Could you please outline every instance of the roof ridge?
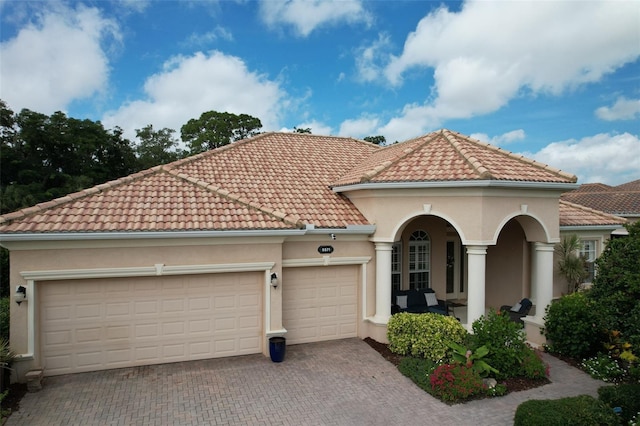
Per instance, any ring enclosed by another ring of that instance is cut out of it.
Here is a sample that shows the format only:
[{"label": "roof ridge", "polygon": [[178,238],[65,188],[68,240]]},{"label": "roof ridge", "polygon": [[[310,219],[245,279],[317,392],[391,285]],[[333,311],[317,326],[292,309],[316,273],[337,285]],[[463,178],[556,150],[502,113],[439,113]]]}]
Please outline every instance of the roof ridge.
[{"label": "roof ridge", "polygon": [[[492,180],[494,177],[490,171],[481,164],[479,160],[474,157],[467,154],[466,150],[460,144],[453,136],[462,137],[466,139],[469,139],[458,133],[453,132],[447,129],[441,129],[440,132],[453,148],[461,155],[465,162],[466,162],[479,174],[481,179],[485,179]],[[491,145],[486,144],[488,148]],[[472,140],[469,141],[473,142]]]},{"label": "roof ridge", "polygon": [[290,225],[300,228],[305,225],[302,221],[299,216],[286,213],[255,202],[250,201],[239,195],[234,194],[218,185],[192,177],[185,173],[170,169],[163,169],[164,172],[174,177],[199,187],[207,191],[215,193],[217,196],[245,206],[252,209],[257,210],[267,215],[275,218]]},{"label": "roof ridge", "polygon": [[39,203],[33,206],[14,211],[0,216],[0,225],[9,224],[15,220],[27,218],[59,206],[85,198],[92,195],[109,190],[134,181],[139,180],[145,177],[161,172],[163,165],[159,165],[123,177],[100,184],[47,201]]},{"label": "roof ridge", "polygon": [[[360,183],[368,182],[374,177],[411,154],[415,152],[420,148],[432,141],[436,132],[418,137],[396,144],[389,145],[371,154],[368,158],[378,153],[388,149],[394,148],[400,150],[400,153],[390,160],[387,160],[378,164],[371,169],[363,171],[360,177]],[[426,140],[419,142],[414,146],[408,146],[403,149],[402,145],[417,141],[420,141],[421,138]],[[363,142],[367,143],[369,142],[363,141]]]},{"label": "roof ridge", "polygon": [[561,204],[565,204],[574,208],[576,208],[590,213],[594,213],[599,215],[608,217],[612,219],[620,220],[625,222],[629,221],[625,218],[609,213],[576,203],[561,199],[560,197],[559,202]]},{"label": "roof ridge", "polygon": [[[577,182],[577,177],[560,169],[551,166],[528,158],[520,154],[516,154],[512,152],[482,141],[464,135],[458,132],[455,132],[444,128],[442,131],[444,135],[454,135],[462,138],[473,144],[482,146],[492,150],[500,154],[508,157],[531,165],[539,169],[547,171],[563,177],[573,182],[573,183]],[[490,177],[491,176],[490,172],[486,169]]]}]

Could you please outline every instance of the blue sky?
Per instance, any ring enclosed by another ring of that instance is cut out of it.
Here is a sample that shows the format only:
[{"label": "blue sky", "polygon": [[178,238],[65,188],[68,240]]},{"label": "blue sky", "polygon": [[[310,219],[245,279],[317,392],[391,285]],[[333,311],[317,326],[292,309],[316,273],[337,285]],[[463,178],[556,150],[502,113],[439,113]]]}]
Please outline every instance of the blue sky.
[{"label": "blue sky", "polygon": [[251,114],[261,119],[265,131],[291,131],[294,127],[311,128],[313,133],[358,137],[384,135],[389,142],[406,140],[441,128],[455,130],[576,174],[580,183],[599,182],[615,185],[640,178],[640,1],[468,1],[464,2],[279,0],[251,1],[137,1],[37,2],[0,0],[0,96],[15,112],[25,108],[48,114],[60,110],[73,117],[102,121],[107,128],[121,127],[129,138],[135,141],[135,130],[151,123],[157,129],[168,127],[179,133],[181,125],[209,110]]}]

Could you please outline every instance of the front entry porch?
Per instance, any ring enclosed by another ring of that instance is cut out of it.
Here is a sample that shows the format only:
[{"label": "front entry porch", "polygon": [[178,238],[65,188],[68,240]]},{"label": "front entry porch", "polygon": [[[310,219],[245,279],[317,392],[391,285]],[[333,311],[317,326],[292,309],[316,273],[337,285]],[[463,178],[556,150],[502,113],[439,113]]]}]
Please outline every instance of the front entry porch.
[{"label": "front entry porch", "polygon": [[531,341],[540,345],[540,329],[543,325],[544,309],[552,300],[553,260],[554,244],[530,239],[537,234],[531,231],[531,221],[517,216],[505,222],[499,231],[493,244],[465,244],[464,232],[459,232],[456,226],[443,218],[432,215],[422,215],[406,222],[399,230],[394,242],[376,242],[376,314],[372,321],[387,321],[391,314],[391,306],[397,304],[399,300],[392,300],[398,292],[415,289],[431,288],[439,298],[449,303],[449,315],[457,317],[470,332],[473,321],[484,315],[492,308],[497,310],[504,305],[512,306],[525,297],[531,299],[535,305],[525,323]]}]

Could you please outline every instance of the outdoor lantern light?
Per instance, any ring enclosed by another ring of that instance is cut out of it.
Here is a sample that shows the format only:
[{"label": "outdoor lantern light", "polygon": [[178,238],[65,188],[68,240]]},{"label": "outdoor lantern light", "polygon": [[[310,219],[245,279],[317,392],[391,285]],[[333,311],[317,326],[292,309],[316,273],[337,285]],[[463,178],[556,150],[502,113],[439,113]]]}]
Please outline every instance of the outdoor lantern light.
[{"label": "outdoor lantern light", "polygon": [[27,288],[19,284],[16,289],[16,293],[14,297],[14,298],[19,306],[22,302],[27,300],[26,289]]},{"label": "outdoor lantern light", "polygon": [[278,284],[278,278],[276,273],[272,273],[271,276],[271,285],[275,288],[273,289],[277,288]]}]

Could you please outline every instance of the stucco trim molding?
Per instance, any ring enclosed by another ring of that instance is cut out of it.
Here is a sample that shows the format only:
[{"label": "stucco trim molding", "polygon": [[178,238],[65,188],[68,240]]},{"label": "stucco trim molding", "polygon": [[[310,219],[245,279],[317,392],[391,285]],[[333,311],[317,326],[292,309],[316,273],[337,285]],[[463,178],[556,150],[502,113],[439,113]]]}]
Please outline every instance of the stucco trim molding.
[{"label": "stucco trim molding", "polygon": [[282,266],[286,268],[299,267],[327,266],[348,265],[367,264],[372,258],[368,256],[356,257],[338,257],[324,256],[320,258],[293,259],[283,260]]},{"label": "stucco trim molding", "polygon": [[84,269],[56,270],[28,271],[23,271],[19,274],[26,280],[43,281],[78,279],[107,278],[156,276],[201,274],[218,273],[241,272],[254,272],[270,270],[275,266],[275,262],[257,262],[255,263],[215,264],[195,265],[188,265],[168,266],[161,264],[145,267],[106,268]]}]

